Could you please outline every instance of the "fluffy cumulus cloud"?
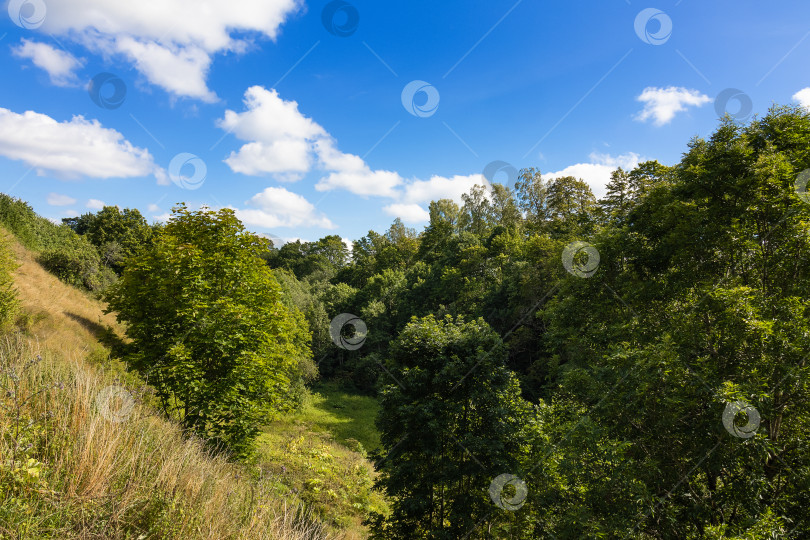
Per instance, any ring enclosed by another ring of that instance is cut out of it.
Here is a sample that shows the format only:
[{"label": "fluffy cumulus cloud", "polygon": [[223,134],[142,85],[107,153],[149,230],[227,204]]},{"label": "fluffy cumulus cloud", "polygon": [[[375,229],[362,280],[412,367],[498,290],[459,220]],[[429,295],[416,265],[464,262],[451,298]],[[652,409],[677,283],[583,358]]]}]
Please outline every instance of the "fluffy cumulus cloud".
[{"label": "fluffy cumulus cloud", "polygon": [[217,125],[246,143],[224,160],[234,172],[256,176],[269,175],[280,181],[296,181],[315,168],[323,172],[323,176],[316,186],[319,191],[343,189],[362,196],[394,196],[395,188],[404,181],[396,172],[373,170],[358,156],[341,152],[336,148],[334,139],[320,125],[300,112],[297,102],[283,100],[275,90],[268,90],[259,86],[253,86],[246,91],[244,101],[245,110],[241,112],[228,110]]},{"label": "fluffy cumulus cloud", "polygon": [[76,201],[76,199],[67,195],[60,194],[51,192],[53,193],[49,193],[46,199],[47,204],[53,206],[68,206],[74,204]]},{"label": "fluffy cumulus cloud", "polygon": [[671,122],[677,113],[686,111],[688,107],[699,107],[711,102],[711,98],[697,91],[679,87],[670,87],[666,88],[648,87],[635,99],[644,104],[644,108],[635,117],[638,121],[645,122],[651,119],[656,126],[662,126]]},{"label": "fluffy cumulus cloud", "polygon": [[89,177],[94,178],[122,178],[152,175],[162,176],[164,171],[156,166],[148,150],[135,147],[116,130],[103,127],[97,120],[90,121],[81,116],[74,116],[71,120],[60,122],[46,115],[30,111],[19,114],[0,107],[0,154],[10,159],[23,161],[43,175],[46,171],[63,178]]},{"label": "fluffy cumulus cloud", "polygon": [[86,208],[93,210],[101,210],[105,207],[105,203],[103,201],[96,199],[89,199],[86,204]]},{"label": "fluffy cumulus cloud", "polygon": [[316,210],[314,206],[302,196],[280,187],[269,187],[246,202],[247,208],[243,209],[235,209],[237,217],[246,224],[265,228],[309,226],[330,229],[334,229],[335,225],[324,215]]},{"label": "fluffy cumulus cloud", "polygon": [[17,57],[30,60],[34,65],[46,71],[52,83],[58,86],[69,86],[77,84],[78,80],[75,71],[83,65],[77,58],[63,50],[55,48],[48,44],[23,39],[19,45],[12,48],[12,53]]},{"label": "fluffy cumulus cloud", "polygon": [[[445,177],[435,176],[427,180],[406,180],[396,171],[374,170],[359,156],[341,151],[337,148],[335,139],[321,126],[303,114],[295,101],[287,101],[280,97],[276,90],[255,86],[245,92],[243,112],[228,110],[217,123],[220,128],[233,134],[244,143],[239,149],[231,152],[225,161],[234,172],[256,176],[271,176],[280,181],[295,181],[312,171],[318,171],[321,175],[314,188],[319,191],[344,190],[363,197],[375,196],[393,199],[395,202],[384,207],[384,211],[409,223],[421,223],[427,220],[428,214],[424,204],[437,199],[448,198],[458,201],[474,184],[487,184],[481,175]],[[264,223],[287,222],[275,212],[270,212],[274,219],[267,219],[253,210],[256,220]]]},{"label": "fluffy cumulus cloud", "polygon": [[543,173],[543,178],[548,180],[568,176],[572,176],[583,180],[588,183],[597,199],[603,197],[606,193],[606,187],[610,180],[611,173],[617,169],[631,170],[637,166],[641,160],[639,155],[631,152],[617,156],[613,156],[606,154],[593,153],[589,155],[590,162],[574,164],[556,172]]},{"label": "fluffy cumulus cloud", "polygon": [[810,110],[810,86],[796,93],[792,98],[796,101],[803,107]]},{"label": "fluffy cumulus cloud", "polygon": [[283,100],[275,90],[268,90],[259,86],[253,86],[246,91],[244,99],[245,111],[239,113],[228,109],[223,118],[217,122],[219,127],[234,134],[239,140],[248,141],[239,150],[231,153],[225,161],[234,172],[250,175],[261,175],[270,174],[281,180],[297,180],[312,167],[315,141],[326,136],[324,129],[312,120],[300,113],[297,102]]},{"label": "fluffy cumulus cloud", "polygon": [[250,48],[251,40],[257,37],[276,38],[281,26],[290,15],[298,11],[304,3],[299,0],[241,0],[235,3],[227,0],[167,0],[143,2],[112,2],[108,0],[49,0],[44,24],[40,29],[43,33],[61,36],[83,45],[93,52],[127,59],[152,83],[162,87],[174,95],[195,98],[210,102],[216,100],[216,95],[208,88],[206,78],[214,55],[227,52],[241,53]]},{"label": "fluffy cumulus cloud", "polygon": [[315,149],[318,159],[320,168],[331,171],[328,175],[322,178],[315,186],[318,191],[328,191],[338,189],[343,189],[361,196],[374,196],[397,197],[397,189],[405,180],[397,173],[392,171],[378,170],[373,170],[358,156],[341,152],[334,147],[334,141],[330,138],[325,138],[315,142]]}]

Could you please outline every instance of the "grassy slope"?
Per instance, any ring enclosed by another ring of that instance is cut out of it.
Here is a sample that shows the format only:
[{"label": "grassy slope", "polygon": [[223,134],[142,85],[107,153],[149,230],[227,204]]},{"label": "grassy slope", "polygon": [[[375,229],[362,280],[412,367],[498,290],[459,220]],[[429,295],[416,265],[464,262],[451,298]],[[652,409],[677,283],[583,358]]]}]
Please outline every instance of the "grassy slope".
[{"label": "grassy slope", "polygon": [[[98,339],[124,335],[111,315],[103,315],[102,304],[80,291],[64,285],[38,265],[33,254],[14,242],[13,248],[20,265],[14,276],[23,310],[20,324],[25,332],[0,339],[0,405],[0,527],[0,538],[299,538],[358,537],[358,528],[348,534],[329,534],[302,511],[297,499],[280,496],[278,481],[208,455],[198,442],[183,438],[177,426],[162,419],[138,399],[137,382],[124,374]],[[102,388],[119,383],[134,393],[137,402],[132,414],[123,422],[111,422],[99,415],[95,400]],[[334,459],[342,464],[362,459],[355,452]],[[29,362],[37,353],[43,355],[39,362]]]},{"label": "grassy slope", "polygon": [[78,358],[85,354],[101,350],[102,347],[97,338],[104,333],[106,328],[110,328],[119,336],[123,336],[123,331],[117,324],[113,314],[104,315],[102,303],[94,300],[82,291],[66,285],[41,267],[35,260],[35,255],[17,242],[12,242],[12,249],[20,265],[15,273],[14,280],[29,329],[41,347],[60,354],[66,358]]}]

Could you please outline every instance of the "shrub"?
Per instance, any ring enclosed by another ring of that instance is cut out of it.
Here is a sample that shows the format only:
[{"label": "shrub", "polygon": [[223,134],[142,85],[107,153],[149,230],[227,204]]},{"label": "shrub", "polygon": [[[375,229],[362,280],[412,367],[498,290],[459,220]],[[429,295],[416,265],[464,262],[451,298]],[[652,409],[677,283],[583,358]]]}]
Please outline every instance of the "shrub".
[{"label": "shrub", "polygon": [[24,246],[40,253],[39,261],[44,267],[67,283],[93,291],[102,291],[115,279],[114,273],[104,265],[98,251],[89,241],[78,235],[68,225],[57,225],[35,213],[27,202],[0,193],[0,223],[13,233]]}]

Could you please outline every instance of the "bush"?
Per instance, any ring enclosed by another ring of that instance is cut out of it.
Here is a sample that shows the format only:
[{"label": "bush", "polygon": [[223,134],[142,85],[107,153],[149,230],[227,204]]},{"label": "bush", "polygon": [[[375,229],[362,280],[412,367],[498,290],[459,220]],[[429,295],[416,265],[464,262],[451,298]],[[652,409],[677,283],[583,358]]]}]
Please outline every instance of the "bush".
[{"label": "bush", "polygon": [[102,291],[115,280],[115,274],[113,270],[103,265],[98,254],[92,246],[82,241],[77,237],[72,245],[65,245],[60,248],[47,250],[39,256],[39,261],[42,266],[65,282],[78,287],[83,287],[94,292]]},{"label": "bush", "polygon": [[78,235],[68,225],[57,225],[35,213],[27,202],[0,193],[0,223],[13,233],[22,244],[32,250],[40,252],[39,261],[44,267],[64,281],[72,285],[85,288],[91,291],[102,291],[115,279],[114,273],[103,264],[98,251],[89,241]]}]

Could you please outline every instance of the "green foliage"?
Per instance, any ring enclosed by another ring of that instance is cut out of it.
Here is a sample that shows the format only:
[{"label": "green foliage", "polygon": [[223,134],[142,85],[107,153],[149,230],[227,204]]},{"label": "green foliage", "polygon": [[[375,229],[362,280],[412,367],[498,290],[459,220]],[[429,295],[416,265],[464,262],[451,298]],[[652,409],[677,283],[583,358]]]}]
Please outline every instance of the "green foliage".
[{"label": "green foliage", "polygon": [[19,302],[13,280],[12,273],[17,267],[16,261],[9,245],[9,239],[4,236],[0,236],[0,331],[11,323],[15,321],[19,306]]},{"label": "green foliage", "polygon": [[365,459],[366,449],[376,448],[379,443],[379,436],[374,428],[374,418],[380,408],[375,399],[345,390],[333,384],[316,387],[317,392],[308,397],[300,411],[280,418],[265,427],[257,442],[260,449],[256,459],[264,477],[273,482],[279,495],[287,498],[292,494],[306,502],[314,513],[335,526],[352,531],[362,531],[362,520],[372,511],[387,513],[387,506],[380,492],[373,488],[373,466]]},{"label": "green foliage", "polygon": [[143,247],[149,243],[154,231],[137,209],[127,209],[121,210],[115,206],[106,206],[97,213],[86,213],[79,217],[65,218],[61,221],[75,232],[88,240],[98,251],[104,264],[120,274],[123,269],[125,259],[138,253]]},{"label": "green foliage", "polygon": [[40,253],[39,260],[44,267],[69,284],[95,292],[102,291],[115,279],[114,275],[104,264],[97,250],[86,239],[79,236],[66,225],[56,225],[48,220],[37,215],[27,203],[4,194],[0,194],[0,223],[16,236],[23,245]]},{"label": "green foliage", "polygon": [[493,505],[487,491],[494,478],[504,473],[521,474],[521,458],[526,457],[526,447],[536,423],[534,408],[521,398],[517,378],[504,366],[505,350],[500,339],[481,319],[467,323],[449,316],[442,320],[429,316],[411,322],[401,333],[392,347],[388,365],[391,380],[382,393],[382,407],[378,422],[383,444],[390,452],[381,463],[378,483],[392,499],[392,512],[388,518],[378,515],[372,521],[373,537],[378,538],[460,538],[481,528],[500,531],[510,517]]},{"label": "green foliage", "polygon": [[[541,312],[549,328],[545,340],[551,353],[546,370],[556,383],[553,428],[561,440],[549,462],[577,464],[575,468],[558,468],[557,485],[544,493],[566,493],[565,486],[580,486],[577,497],[547,497],[541,530],[562,538],[620,534],[642,538],[777,538],[792,530],[793,538],[806,536],[804,487],[810,482],[810,450],[803,435],[810,421],[810,380],[806,352],[809,348],[808,267],[800,262],[810,258],[807,230],[810,206],[797,196],[794,185],[800,171],[810,166],[810,115],[800,110],[778,109],[747,127],[724,122],[709,140],[694,139],[680,164],[670,169],[650,162],[627,174],[616,174],[604,206],[607,222],[592,240],[601,254],[600,270],[592,279],[568,278],[558,296]],[[721,421],[725,407],[740,400],[751,405],[762,418],[753,438],[735,437]]]},{"label": "green foliage", "polygon": [[115,275],[112,270],[104,266],[98,253],[94,247],[68,230],[63,231],[64,240],[59,247],[44,250],[39,257],[39,261],[42,266],[65,282],[77,287],[82,287],[94,292],[100,292],[107,288],[115,279]]},{"label": "green foliage", "polygon": [[[547,180],[536,168],[523,170],[513,190],[500,185],[472,188],[459,205],[449,199],[431,202],[429,224],[420,234],[396,220],[384,234],[372,231],[353,243],[351,256],[338,236],[276,248],[244,232],[231,213],[177,211],[175,218],[152,238],[139,215],[109,209],[68,222],[82,237],[35,217],[25,203],[0,197],[0,218],[21,240],[43,251],[42,260],[65,279],[92,288],[107,264],[124,273],[109,298],[135,340],[133,363],[156,384],[162,405],[200,435],[244,453],[259,425],[281,410],[301,429],[265,433],[267,465],[284,493],[297,489],[303,498],[342,525],[374,511],[370,524],[378,538],[768,538],[809,536],[810,447],[805,435],[810,429],[810,310],[810,205],[796,189],[798,175],[810,167],[810,113],[798,108],[778,107],[746,126],[725,119],[708,139],[693,138],[679,163],[669,167],[652,160],[612,174],[605,197],[597,202],[584,180],[568,177]],[[375,409],[366,401],[379,394],[381,442],[378,483],[391,502],[376,508],[367,472],[344,467],[335,456],[344,450],[313,424],[333,432],[338,440],[362,453],[373,434],[353,427],[369,415],[323,409],[323,403],[353,401],[336,396],[336,382],[364,392],[358,406]],[[525,505],[513,513],[495,507],[487,493],[491,480],[502,473],[516,474],[529,486]],[[329,336],[330,320],[342,313],[356,314],[368,325],[368,338],[357,351],[335,347]],[[590,242],[601,260],[589,279],[567,273],[560,257],[572,242]],[[752,437],[735,434],[748,419],[723,412],[741,402],[750,405],[761,419]],[[332,384],[307,403],[304,383],[316,374],[307,347],[314,351],[319,374]],[[291,472],[279,464],[288,454]]]},{"label": "green foliage", "polygon": [[246,453],[260,426],[278,412],[294,408],[297,404],[291,391],[300,386],[305,366],[310,362],[309,337],[302,313],[285,307],[280,286],[260,256],[269,248],[267,240],[248,233],[230,210],[193,212],[180,205],[164,229],[158,233],[153,243],[128,261],[120,279],[107,294],[109,309],[128,325],[128,334],[135,344],[134,365],[155,385],[165,410],[180,417],[183,425],[214,444],[221,444],[240,455]]}]

